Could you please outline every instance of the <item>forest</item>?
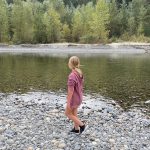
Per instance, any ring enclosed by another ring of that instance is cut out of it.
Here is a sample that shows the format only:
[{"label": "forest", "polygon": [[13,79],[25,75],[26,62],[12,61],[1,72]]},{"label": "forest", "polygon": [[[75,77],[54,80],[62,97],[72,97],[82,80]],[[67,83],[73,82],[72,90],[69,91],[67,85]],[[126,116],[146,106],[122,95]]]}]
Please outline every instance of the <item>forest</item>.
[{"label": "forest", "polygon": [[38,43],[48,43],[65,42],[88,43],[101,43],[116,42],[125,41],[146,42],[150,42],[150,4],[149,0],[0,0],[0,43],[8,43],[12,44],[31,43],[35,44]]}]

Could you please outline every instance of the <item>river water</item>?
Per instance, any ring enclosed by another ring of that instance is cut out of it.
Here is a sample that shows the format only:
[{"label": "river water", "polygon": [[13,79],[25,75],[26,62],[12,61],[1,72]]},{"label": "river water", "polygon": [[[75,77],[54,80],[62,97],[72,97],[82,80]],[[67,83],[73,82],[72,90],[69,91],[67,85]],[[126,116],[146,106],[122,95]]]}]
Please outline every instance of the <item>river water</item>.
[{"label": "river water", "polygon": [[[81,54],[83,55],[78,55],[80,58],[82,66],[82,69],[84,73],[85,79],[84,89],[85,93],[95,96],[101,95],[105,97],[110,98],[116,101],[124,108],[129,108],[133,106],[140,107],[149,108],[149,104],[145,104],[145,102],[150,100],[150,56],[145,54],[136,54],[132,55],[128,54],[124,55],[118,54],[105,54],[87,55]],[[71,55],[63,56],[59,57],[50,55],[28,54],[15,54],[17,55],[9,54],[0,54],[0,92],[4,93],[17,92],[21,93],[25,93],[29,91],[38,91],[40,90],[45,91],[66,92],[66,87],[67,77],[70,71],[67,66],[68,59]]]}]

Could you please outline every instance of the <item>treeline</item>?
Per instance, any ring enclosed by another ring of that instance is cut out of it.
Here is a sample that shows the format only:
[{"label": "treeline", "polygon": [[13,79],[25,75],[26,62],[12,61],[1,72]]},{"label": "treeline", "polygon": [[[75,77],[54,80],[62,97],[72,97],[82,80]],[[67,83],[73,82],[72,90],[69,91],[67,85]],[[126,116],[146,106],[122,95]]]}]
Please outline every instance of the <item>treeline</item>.
[{"label": "treeline", "polygon": [[0,42],[10,42],[19,44],[22,43],[42,43],[65,42],[95,43],[101,43],[114,41],[119,40],[145,41],[149,41],[150,37],[150,5],[148,0],[95,0],[84,0],[80,3],[82,1],[70,0],[6,0],[0,0]]},{"label": "treeline", "polygon": [[[89,2],[93,2],[95,5],[97,0],[63,0],[64,4],[70,6],[77,7],[78,5],[87,4]],[[13,3],[14,0],[7,0],[8,4]],[[43,2],[45,0],[36,0],[39,2]],[[123,0],[118,0],[116,1],[120,2]],[[25,1],[27,0],[23,0]]]}]

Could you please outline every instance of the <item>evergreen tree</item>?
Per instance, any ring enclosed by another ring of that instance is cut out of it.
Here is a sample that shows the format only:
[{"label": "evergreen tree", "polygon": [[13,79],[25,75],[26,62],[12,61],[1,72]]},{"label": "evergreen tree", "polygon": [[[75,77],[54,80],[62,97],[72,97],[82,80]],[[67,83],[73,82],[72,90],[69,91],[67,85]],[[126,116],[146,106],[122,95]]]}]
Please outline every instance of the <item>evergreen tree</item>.
[{"label": "evergreen tree", "polygon": [[145,1],[141,0],[133,0],[129,5],[129,11],[128,9],[129,14],[128,23],[129,34],[132,35],[137,35],[144,34],[144,26],[146,19],[145,21],[147,10],[145,7],[146,1],[144,0]]},{"label": "evergreen tree", "polygon": [[67,5],[77,7],[80,5],[81,7],[81,5],[85,5],[90,2],[93,2],[91,3],[96,4],[96,1],[98,0],[63,0],[66,6]]},{"label": "evergreen tree", "polygon": [[120,15],[120,19],[119,17],[121,23],[120,26],[121,30],[120,28],[121,34],[121,35],[125,33],[127,29],[128,25],[128,7],[126,2],[125,1],[125,0],[122,1],[124,2],[122,2],[119,15]]},{"label": "evergreen tree", "polygon": [[143,4],[141,0],[140,3],[141,4],[139,10],[138,23],[137,34],[139,35],[144,34],[144,23],[147,11],[144,5],[144,2]]},{"label": "evergreen tree", "polygon": [[128,20],[128,29],[127,30],[130,36],[134,34],[136,34],[136,30],[135,17],[133,11],[134,7],[133,9],[133,6],[131,2],[129,5],[128,11],[129,15]]},{"label": "evergreen tree", "polygon": [[120,14],[118,13],[120,13],[118,8],[116,0],[111,0],[113,1],[109,4],[109,8],[110,20],[109,26],[110,32],[109,36],[112,37],[114,36],[115,38],[115,36],[118,37],[121,35],[121,30],[120,25],[121,27],[121,21]]},{"label": "evergreen tree", "polygon": [[13,3],[13,0],[7,0],[7,2],[8,4]]},{"label": "evergreen tree", "polygon": [[150,37],[150,2],[145,3],[148,5],[146,5],[147,7],[147,12],[145,16],[144,25],[144,31],[145,35]]}]

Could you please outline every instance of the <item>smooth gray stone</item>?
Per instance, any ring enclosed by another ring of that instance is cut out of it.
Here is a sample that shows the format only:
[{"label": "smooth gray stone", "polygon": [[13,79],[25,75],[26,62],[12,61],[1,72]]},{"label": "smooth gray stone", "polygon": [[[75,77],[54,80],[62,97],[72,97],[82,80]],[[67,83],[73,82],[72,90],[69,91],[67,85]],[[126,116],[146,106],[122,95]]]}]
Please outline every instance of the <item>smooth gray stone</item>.
[{"label": "smooth gray stone", "polygon": [[81,146],[79,145],[75,145],[74,150],[80,150]]}]

